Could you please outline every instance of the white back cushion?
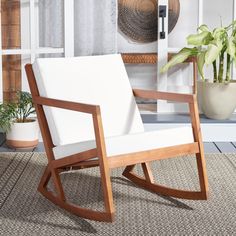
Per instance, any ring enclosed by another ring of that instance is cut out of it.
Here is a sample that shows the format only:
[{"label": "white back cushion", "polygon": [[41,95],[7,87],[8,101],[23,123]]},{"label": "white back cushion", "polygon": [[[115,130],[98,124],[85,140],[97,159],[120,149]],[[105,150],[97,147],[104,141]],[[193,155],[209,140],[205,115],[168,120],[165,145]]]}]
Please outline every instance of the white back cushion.
[{"label": "white back cushion", "polygon": [[[141,118],[137,107],[123,62],[120,55],[107,55],[105,56],[97,56],[66,58],[45,58],[37,59],[33,65],[33,69],[38,87],[40,95],[44,97],[89,104],[100,105],[101,109],[102,118],[105,137],[115,136],[132,133],[143,132],[144,130]],[[61,109],[48,107],[44,107],[45,114],[48,122],[54,145],[61,145],[95,139],[92,119],[92,115]]]}]

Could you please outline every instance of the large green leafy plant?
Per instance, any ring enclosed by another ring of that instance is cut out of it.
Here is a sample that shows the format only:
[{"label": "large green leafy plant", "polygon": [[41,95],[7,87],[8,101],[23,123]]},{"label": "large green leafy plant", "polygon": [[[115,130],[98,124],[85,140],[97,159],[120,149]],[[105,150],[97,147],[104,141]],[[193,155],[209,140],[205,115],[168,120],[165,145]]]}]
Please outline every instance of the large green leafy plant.
[{"label": "large green leafy plant", "polygon": [[[192,56],[196,56],[198,64],[198,69],[202,79],[205,80],[205,77],[203,71],[204,65],[212,65],[214,78],[213,82],[218,83],[226,82],[230,82],[231,78],[231,72],[232,64],[236,59],[236,21],[226,27],[222,27],[216,28],[211,32],[206,24],[202,25],[198,28],[198,34],[188,35],[187,40],[188,45],[191,45],[195,47],[185,47],[178,53],[162,68],[162,72],[166,72],[170,68],[178,64],[184,62],[188,58]],[[226,57],[226,65],[224,62]]]},{"label": "large green leafy plant", "polygon": [[36,112],[35,111],[32,100],[31,93],[21,91],[17,93],[17,97],[15,102],[7,102],[0,104],[0,128],[2,128],[6,132],[10,130],[11,126],[14,122],[23,123],[31,121],[28,117],[32,114]]}]

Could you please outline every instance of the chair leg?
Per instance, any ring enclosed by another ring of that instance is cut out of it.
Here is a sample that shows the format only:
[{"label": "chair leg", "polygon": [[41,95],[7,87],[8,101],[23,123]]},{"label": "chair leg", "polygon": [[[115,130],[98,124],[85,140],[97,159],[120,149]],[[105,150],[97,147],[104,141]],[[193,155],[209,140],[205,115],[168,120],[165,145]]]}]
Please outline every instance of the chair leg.
[{"label": "chair leg", "polygon": [[206,169],[206,164],[205,160],[204,149],[202,139],[201,129],[200,122],[198,107],[197,98],[198,97],[194,96],[194,102],[189,104],[189,108],[190,112],[192,127],[193,132],[194,140],[198,142],[199,148],[199,153],[196,154],[196,156],[198,171],[200,186],[201,191],[203,199],[207,199],[208,195],[208,181]]},{"label": "chair leg", "polygon": [[123,171],[123,175],[126,175],[124,174],[129,173],[134,169],[135,165],[129,165],[131,166],[126,166],[125,170]]},{"label": "chair leg", "polygon": [[46,188],[47,185],[51,177],[51,174],[49,166],[47,166],[42,177],[41,178],[40,182],[38,186],[38,190],[40,193],[42,189]]},{"label": "chair leg", "polygon": [[[151,168],[150,167],[149,163],[143,163],[141,164],[144,174],[145,178],[148,182],[153,183],[154,183],[154,179]],[[135,165],[130,165],[132,166],[127,166],[123,172],[123,174],[125,177],[127,173],[127,176],[131,171],[132,173],[133,168],[134,170]]]},{"label": "chair leg", "polygon": [[199,180],[200,186],[201,191],[204,199],[207,199],[208,197],[209,189],[208,184],[208,180],[206,171],[206,167],[205,156],[203,152],[199,152],[201,153],[197,153],[196,156],[198,171]]},{"label": "chair leg", "polygon": [[151,168],[149,164],[150,163],[144,163],[140,164],[142,165],[142,170],[143,168],[144,175],[147,181],[151,183],[154,183],[154,179]]},{"label": "chair leg", "polygon": [[104,134],[102,122],[102,120],[100,108],[98,108],[95,115],[94,113],[93,115],[94,131],[96,139],[97,152],[97,156],[99,160],[99,165],[101,177],[103,191],[104,199],[104,203],[106,214],[108,214],[110,219],[113,221],[114,219],[114,208],[112,191],[110,175],[110,170],[108,164]]},{"label": "chair leg", "polygon": [[66,201],[63,189],[60,178],[58,171],[58,170],[51,169],[49,166],[47,166],[42,177],[38,187],[38,191],[40,192],[44,191],[47,187],[47,185],[51,177],[52,177],[55,189],[58,196],[62,201]]},{"label": "chair leg", "polygon": [[100,171],[102,184],[104,199],[104,204],[106,212],[111,216],[113,222],[114,218],[114,206],[113,199],[112,188],[111,184],[110,171],[109,169],[104,167],[104,165],[100,165]]},{"label": "chair leg", "polygon": [[60,178],[58,170],[54,169],[52,169],[51,172],[52,177],[55,189],[57,193],[59,198],[60,198],[60,200],[64,201],[66,200],[62,184]]}]

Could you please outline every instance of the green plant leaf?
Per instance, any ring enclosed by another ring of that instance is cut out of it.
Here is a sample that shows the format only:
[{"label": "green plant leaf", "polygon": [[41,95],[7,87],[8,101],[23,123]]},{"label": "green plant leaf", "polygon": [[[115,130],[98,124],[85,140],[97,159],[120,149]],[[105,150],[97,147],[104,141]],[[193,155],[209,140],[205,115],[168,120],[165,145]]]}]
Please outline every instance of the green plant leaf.
[{"label": "green plant leaf", "polygon": [[232,36],[231,36],[228,41],[227,44],[227,48],[226,52],[235,60],[236,60],[236,49],[235,38]]},{"label": "green plant leaf", "polygon": [[215,28],[213,31],[212,35],[215,40],[221,39],[225,36],[227,36],[227,30],[225,28],[221,27],[222,28]]},{"label": "green plant leaf", "polygon": [[13,103],[2,103],[4,104],[0,104],[0,127],[6,132],[10,130],[11,124],[12,124],[14,120],[14,116],[16,108],[15,104]]},{"label": "green plant leaf", "polygon": [[203,24],[197,29],[201,32],[209,32],[209,28],[208,27],[206,24]]},{"label": "green plant leaf", "polygon": [[205,59],[206,51],[204,51],[200,53],[197,57],[197,63],[199,72],[203,80],[205,80],[205,78],[203,72],[203,68],[205,63]]},{"label": "green plant leaf", "polygon": [[228,30],[235,27],[236,23],[236,20],[234,20],[231,24],[224,28],[227,30]]},{"label": "green plant leaf", "polygon": [[166,65],[161,68],[161,73],[165,73],[167,71],[172,67],[180,63],[184,62],[187,58],[191,56],[199,54],[198,53],[198,49],[196,48],[184,48],[178,52]]},{"label": "green plant leaf", "polygon": [[[208,26],[204,24],[199,27],[198,30],[199,33],[190,35],[187,38],[188,44],[196,46],[195,48],[184,48],[165,65],[161,70],[161,72],[166,72],[170,68],[177,64],[184,62],[187,58],[193,55],[198,55],[198,69],[202,78],[204,79],[204,75],[203,71],[204,65],[208,65],[213,64],[214,81],[220,82],[222,79],[222,70],[224,73],[224,68],[225,64],[221,62],[224,60],[225,53],[227,53],[227,69],[230,62],[231,64],[234,58],[236,64],[236,21],[233,21],[229,26],[216,28],[212,31],[209,30]],[[221,63],[221,67],[217,68],[218,58]],[[219,70],[219,73],[216,71]]]},{"label": "green plant leaf", "polygon": [[197,46],[208,45],[213,39],[212,34],[209,32],[205,31],[203,32],[202,32],[198,34],[193,34],[188,36],[187,39],[188,44],[191,45]]},{"label": "green plant leaf", "polygon": [[25,122],[27,118],[30,114],[34,113],[35,111],[32,101],[31,94],[27,92],[21,92],[21,91],[17,93],[17,101],[0,104],[0,126],[3,130],[7,132],[10,130],[11,126],[14,121],[18,120],[22,122]]},{"label": "green plant leaf", "polygon": [[211,43],[208,47],[205,57],[205,61],[207,65],[211,64],[212,63],[217,59],[220,54],[223,47],[222,43],[220,42],[222,41],[215,41]]}]

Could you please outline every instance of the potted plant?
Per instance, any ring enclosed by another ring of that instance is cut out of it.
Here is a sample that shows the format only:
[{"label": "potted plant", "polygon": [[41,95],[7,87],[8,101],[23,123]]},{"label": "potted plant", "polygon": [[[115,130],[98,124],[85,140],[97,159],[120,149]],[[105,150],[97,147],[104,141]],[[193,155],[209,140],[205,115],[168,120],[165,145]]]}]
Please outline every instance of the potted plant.
[{"label": "potted plant", "polygon": [[35,110],[33,106],[32,99],[31,95],[27,92],[18,92],[17,97],[15,102],[7,102],[0,104],[0,128],[6,132],[6,143],[9,147],[14,148],[32,148],[37,146],[38,142],[38,138],[39,130],[37,121],[35,118],[31,118],[31,115],[35,113]]},{"label": "potted plant", "polygon": [[[212,31],[210,31],[207,25],[201,25],[198,29],[198,34],[189,35],[187,38],[188,45],[192,45],[195,47],[185,47],[178,53],[163,67],[161,71],[166,72],[170,68],[177,64],[184,62],[188,57],[197,56],[198,70],[201,76],[201,80],[198,83],[198,96],[201,100],[201,107],[203,112],[208,118],[217,119],[229,119],[236,107],[236,83],[232,79],[232,66],[236,61],[236,20],[233,23],[226,27],[222,27],[216,28]],[[211,65],[213,70],[212,78],[205,78],[203,69],[205,65]]]}]

